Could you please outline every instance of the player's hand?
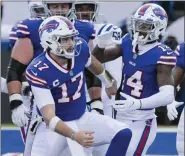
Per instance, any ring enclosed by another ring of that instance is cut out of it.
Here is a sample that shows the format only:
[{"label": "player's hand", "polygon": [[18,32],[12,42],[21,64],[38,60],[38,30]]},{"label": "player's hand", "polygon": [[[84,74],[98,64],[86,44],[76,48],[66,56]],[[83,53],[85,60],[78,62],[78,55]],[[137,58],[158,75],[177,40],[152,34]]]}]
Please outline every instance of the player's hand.
[{"label": "player's hand", "polygon": [[43,120],[43,118],[41,116],[37,115],[31,120],[30,127],[30,133],[34,135],[35,135],[37,129],[40,124]]},{"label": "player's hand", "polygon": [[84,147],[86,147],[87,148],[92,146],[94,142],[94,137],[91,135],[95,132],[91,131],[78,131],[76,132],[75,132],[74,136],[74,140]]},{"label": "player's hand", "polygon": [[21,105],[20,105],[12,110],[12,122],[19,127],[22,127],[27,125],[28,117],[27,117],[29,113],[28,107],[27,109],[22,103]]},{"label": "player's hand", "polygon": [[130,96],[124,93],[120,92],[120,95],[126,99],[124,100],[115,100],[114,104],[112,105],[113,107],[114,108],[119,111],[126,112],[130,112],[141,108],[141,101]]},{"label": "player's hand", "polygon": [[105,30],[103,29],[99,35],[98,33],[97,39],[98,47],[100,48],[104,48],[111,45],[116,44],[121,44],[121,38],[122,30],[116,26],[114,26],[109,30],[107,32],[105,28]]},{"label": "player's hand", "polygon": [[95,114],[100,114],[104,115],[103,107],[103,103],[99,100],[95,100],[95,101],[89,103],[90,105],[91,111],[89,111]]},{"label": "player's hand", "polygon": [[109,98],[110,99],[111,99],[112,95],[116,95],[117,91],[117,84],[116,80],[111,80],[113,81],[113,85],[109,88],[105,88],[105,90],[107,94],[107,95]]},{"label": "player's hand", "polygon": [[174,102],[168,105],[167,106],[167,115],[170,121],[175,119],[176,117],[177,119],[178,113],[176,109],[178,107],[184,103],[185,102],[181,102],[173,101]]}]

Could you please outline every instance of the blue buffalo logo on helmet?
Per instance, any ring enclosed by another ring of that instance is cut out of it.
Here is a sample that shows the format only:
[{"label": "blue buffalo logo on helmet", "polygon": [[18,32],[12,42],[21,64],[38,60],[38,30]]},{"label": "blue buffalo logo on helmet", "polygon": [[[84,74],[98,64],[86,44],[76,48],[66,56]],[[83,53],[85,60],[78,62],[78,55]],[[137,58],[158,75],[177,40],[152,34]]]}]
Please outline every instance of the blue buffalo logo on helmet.
[{"label": "blue buffalo logo on helmet", "polygon": [[167,14],[161,9],[158,7],[153,10],[154,14],[162,20],[166,18],[167,18]]}]

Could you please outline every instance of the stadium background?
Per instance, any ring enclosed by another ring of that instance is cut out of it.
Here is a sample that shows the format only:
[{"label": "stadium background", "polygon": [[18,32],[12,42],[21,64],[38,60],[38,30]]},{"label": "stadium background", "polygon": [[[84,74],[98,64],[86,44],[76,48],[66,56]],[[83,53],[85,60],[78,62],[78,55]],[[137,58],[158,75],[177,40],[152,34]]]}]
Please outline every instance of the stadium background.
[{"label": "stadium background", "polygon": [[[3,1],[4,10],[3,17],[1,28],[1,73],[2,77],[6,77],[6,71],[9,59],[11,52],[8,46],[8,34],[12,26],[19,20],[29,17],[29,11],[28,6],[26,1],[7,1],[9,2]],[[162,107],[157,109],[158,120],[159,130],[157,137],[154,143],[150,149],[149,148],[148,154],[155,155],[175,155],[177,154],[175,146],[176,132],[177,125],[179,118],[173,122],[169,122],[166,115],[166,108]],[[12,125],[8,101],[8,96],[2,93],[1,94],[1,120],[2,124],[1,135],[1,146],[2,146],[1,150],[2,154],[13,152],[23,152],[23,144],[18,129]],[[184,41],[184,24],[185,6],[185,2],[171,1],[170,2],[166,1],[167,2],[157,2],[164,7],[168,14],[169,18],[169,25],[167,30],[167,34],[163,40],[168,45],[173,48],[179,43]],[[137,8],[143,4],[143,2],[122,2],[118,1],[110,2],[100,2],[100,13],[103,13],[107,22],[115,24],[121,26],[124,32],[126,31],[125,26],[125,21]],[[116,11],[113,9],[110,12],[110,8],[115,8],[116,8]],[[181,112],[182,107],[177,110]],[[182,98],[181,96],[178,98]]]}]

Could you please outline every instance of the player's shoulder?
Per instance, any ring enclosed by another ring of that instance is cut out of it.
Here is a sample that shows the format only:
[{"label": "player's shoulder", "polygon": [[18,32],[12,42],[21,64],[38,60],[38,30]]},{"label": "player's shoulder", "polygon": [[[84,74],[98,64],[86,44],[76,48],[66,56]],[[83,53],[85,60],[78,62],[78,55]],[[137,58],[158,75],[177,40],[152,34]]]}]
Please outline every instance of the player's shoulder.
[{"label": "player's shoulder", "polygon": [[185,51],[184,53],[185,48],[184,50],[185,42],[183,42],[179,44],[176,48],[175,52],[177,56],[184,56],[184,55]]},{"label": "player's shoulder", "polygon": [[77,48],[78,48],[82,51],[87,51],[85,50],[89,49],[88,42],[87,44],[86,40],[81,37],[78,37],[78,40],[76,44],[77,44]]},{"label": "player's shoulder", "polygon": [[76,47],[76,51],[79,51],[79,56],[82,57],[89,56],[90,52],[90,50],[88,44],[83,38],[79,37],[78,36],[77,46]]},{"label": "player's shoulder", "polygon": [[47,80],[48,82],[47,76],[46,76],[49,68],[48,64],[46,64],[46,60],[45,53],[42,53],[42,54],[38,56],[38,57],[33,60],[32,61],[28,66],[26,70],[26,76],[27,80],[34,84],[42,85],[46,86],[48,84]]},{"label": "player's shoulder", "polygon": [[17,23],[18,30],[19,28],[22,29],[28,29],[30,31],[34,30],[32,29],[35,28],[39,27],[42,22],[43,22],[43,18],[28,18],[23,20],[22,19],[19,23],[18,25]]},{"label": "player's shoulder", "polygon": [[94,25],[90,22],[87,20],[77,20],[79,19],[75,20],[75,26],[78,27],[84,27],[86,29],[94,29]]},{"label": "player's shoulder", "polygon": [[161,43],[162,44],[158,44],[156,47],[157,52],[161,55],[159,56],[174,56],[175,58],[176,55],[174,51],[169,47],[168,46]]},{"label": "player's shoulder", "polygon": [[158,55],[158,59],[157,64],[162,64],[171,66],[175,66],[176,64],[176,60],[177,60],[175,52],[169,47],[163,44],[158,44],[156,47],[156,51],[153,52],[157,54],[155,55]]},{"label": "player's shoulder", "polygon": [[27,18],[25,19],[20,21],[21,24],[30,25],[44,21],[43,20],[43,18]]},{"label": "player's shoulder", "polygon": [[127,44],[129,41],[131,44],[132,40],[131,35],[128,33],[124,35],[121,40],[122,40],[122,44]]}]

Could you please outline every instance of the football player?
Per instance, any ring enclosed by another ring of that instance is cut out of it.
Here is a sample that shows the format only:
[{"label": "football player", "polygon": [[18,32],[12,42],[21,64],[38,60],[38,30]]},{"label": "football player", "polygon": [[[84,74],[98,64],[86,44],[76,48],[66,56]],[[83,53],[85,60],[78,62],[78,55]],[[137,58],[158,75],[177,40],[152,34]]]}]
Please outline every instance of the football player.
[{"label": "football player", "polygon": [[[86,112],[86,106],[84,68],[87,67],[99,78],[106,87],[108,95],[114,95],[116,92],[116,86],[115,82],[109,73],[105,71],[101,63],[94,58],[91,54],[88,46],[84,39],[80,38],[77,38],[78,32],[67,18],[56,16],[45,19],[39,29],[40,40],[45,52],[33,60],[26,70],[26,77],[31,87],[34,97],[34,102],[37,106],[37,111],[43,118],[43,122],[38,126],[34,141],[33,143],[31,155],[48,156],[58,156],[65,149],[66,143],[66,137],[70,138],[86,148],[103,144],[110,143],[106,156],[114,156],[112,155],[120,156],[125,155],[131,138],[132,133],[126,125],[115,120],[109,117]],[[75,128],[71,126],[72,123],[76,125]],[[105,134],[103,129],[107,129],[107,133]]]},{"label": "football player", "polygon": [[168,18],[164,9],[157,4],[147,3],[139,8],[132,17],[129,27],[129,34],[126,34],[122,39],[122,44],[104,48],[103,43],[107,42],[117,35],[110,31],[109,35],[103,34],[98,36],[98,46],[96,46],[93,52],[97,59],[103,62],[101,63],[113,60],[121,56],[124,65],[122,71],[122,81],[118,93],[117,100],[113,106],[117,111],[116,118],[117,120],[128,124],[132,131],[133,135],[126,155],[145,155],[148,149],[155,139],[157,128],[155,109],[156,107],[165,106],[173,102],[174,100],[174,83],[172,74],[172,70],[176,63],[176,57],[174,52],[169,48],[158,41],[159,37],[164,34],[167,26]]}]

